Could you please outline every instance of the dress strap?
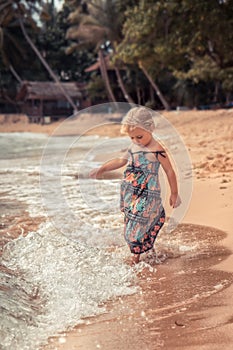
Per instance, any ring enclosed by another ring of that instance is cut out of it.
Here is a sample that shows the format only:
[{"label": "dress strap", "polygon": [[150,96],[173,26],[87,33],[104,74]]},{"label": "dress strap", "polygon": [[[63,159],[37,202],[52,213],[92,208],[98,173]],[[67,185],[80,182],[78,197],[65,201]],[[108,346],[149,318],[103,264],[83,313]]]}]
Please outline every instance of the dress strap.
[{"label": "dress strap", "polygon": [[166,151],[138,151],[132,152],[130,149],[129,152],[131,155],[134,162],[134,156],[132,155],[140,153],[146,154],[151,153],[156,154],[156,158],[158,159],[158,155],[160,155],[164,158],[166,158]]},{"label": "dress strap", "polygon": [[158,155],[160,155],[164,158],[166,158],[166,154],[165,156],[166,152],[164,151],[156,151],[151,153],[155,153],[156,154],[156,158],[158,159]]},{"label": "dress strap", "polygon": [[131,150],[130,148],[128,151],[130,154],[132,158],[132,164],[134,167],[134,154]]}]

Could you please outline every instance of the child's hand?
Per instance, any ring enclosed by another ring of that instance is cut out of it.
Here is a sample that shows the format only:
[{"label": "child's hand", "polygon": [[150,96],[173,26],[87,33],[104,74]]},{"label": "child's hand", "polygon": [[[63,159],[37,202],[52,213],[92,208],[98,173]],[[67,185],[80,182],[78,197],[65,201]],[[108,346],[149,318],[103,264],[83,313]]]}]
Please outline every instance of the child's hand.
[{"label": "child's hand", "polygon": [[178,194],[171,194],[170,197],[170,201],[169,201],[171,206],[174,208],[176,208],[181,204],[181,200]]},{"label": "child's hand", "polygon": [[102,173],[100,170],[100,168],[96,168],[96,169],[91,170],[89,174],[90,177],[94,179],[98,178],[97,179],[101,177]]}]

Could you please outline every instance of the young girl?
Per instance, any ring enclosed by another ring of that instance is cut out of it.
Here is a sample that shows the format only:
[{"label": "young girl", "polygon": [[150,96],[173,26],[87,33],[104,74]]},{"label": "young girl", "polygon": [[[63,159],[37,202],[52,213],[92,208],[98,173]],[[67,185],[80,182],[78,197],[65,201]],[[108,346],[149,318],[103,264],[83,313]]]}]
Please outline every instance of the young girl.
[{"label": "young girl", "polygon": [[121,210],[124,214],[124,233],[125,239],[132,253],[132,265],[139,262],[141,254],[153,248],[154,242],[165,220],[165,212],[162,203],[160,193],[160,186],[158,176],[159,168],[161,164],[167,176],[171,192],[170,197],[170,205],[174,208],[180,205],[181,201],[179,197],[178,192],[176,176],[169,159],[164,149],[154,138],[152,134],[155,128],[151,111],[144,107],[135,107],[130,110],[123,119],[121,131],[131,137],[132,143],[123,157],[110,160],[97,169],[92,170],[90,174],[92,178],[100,178],[104,172],[117,169],[127,165],[121,185]]}]

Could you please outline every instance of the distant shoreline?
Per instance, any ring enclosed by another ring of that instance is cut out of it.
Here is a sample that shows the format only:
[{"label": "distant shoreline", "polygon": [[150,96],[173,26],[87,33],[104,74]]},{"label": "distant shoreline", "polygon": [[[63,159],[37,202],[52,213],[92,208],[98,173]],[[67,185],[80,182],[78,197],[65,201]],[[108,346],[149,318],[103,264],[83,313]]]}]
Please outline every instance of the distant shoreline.
[{"label": "distant shoreline", "polygon": [[[0,133],[9,132],[7,133],[22,132],[43,133],[51,136],[54,133],[65,136],[84,133],[88,135],[93,134],[97,134],[101,136],[116,137],[121,136],[120,131],[119,121],[116,117],[116,125],[113,125],[112,114],[97,114],[99,115],[88,114],[82,115],[77,125],[73,122],[73,124],[68,131],[66,127],[63,129],[61,124],[67,126],[69,118],[64,118],[57,121],[42,125],[41,124],[29,123],[27,115],[22,114],[0,114]],[[179,132],[179,128],[190,122],[196,121],[201,123],[217,117],[224,118],[224,117],[233,116],[233,109],[221,109],[217,110],[208,110],[204,111],[192,110],[168,111],[170,112],[163,111],[159,113],[167,118]],[[96,128],[92,126],[96,124]],[[81,127],[80,130],[77,128]]]}]

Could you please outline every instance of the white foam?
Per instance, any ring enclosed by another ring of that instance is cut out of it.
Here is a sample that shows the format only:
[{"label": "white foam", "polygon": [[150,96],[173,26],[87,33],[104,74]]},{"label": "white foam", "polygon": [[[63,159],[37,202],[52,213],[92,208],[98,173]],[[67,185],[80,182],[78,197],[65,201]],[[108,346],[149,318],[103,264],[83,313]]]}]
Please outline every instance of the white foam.
[{"label": "white foam", "polygon": [[[3,258],[6,267],[22,272],[25,280],[30,282],[33,290],[37,289],[40,297],[40,305],[43,305],[41,313],[34,315],[33,325],[22,324],[16,332],[12,348],[16,349],[34,349],[51,335],[77,324],[81,318],[105,312],[105,308],[101,304],[105,301],[115,297],[134,293],[137,289],[134,285],[134,275],[131,268],[124,264],[117,254],[108,253],[103,249],[94,248],[68,239],[63,235],[59,234],[50,223],[44,223],[37,232],[30,233],[25,237],[21,237],[10,243],[5,248]],[[5,342],[10,342],[9,335]]]}]

